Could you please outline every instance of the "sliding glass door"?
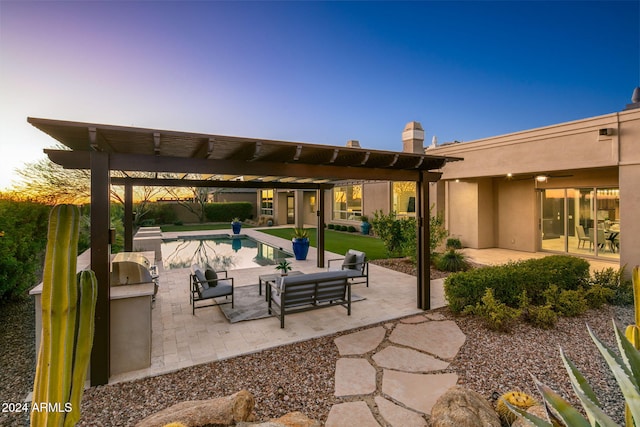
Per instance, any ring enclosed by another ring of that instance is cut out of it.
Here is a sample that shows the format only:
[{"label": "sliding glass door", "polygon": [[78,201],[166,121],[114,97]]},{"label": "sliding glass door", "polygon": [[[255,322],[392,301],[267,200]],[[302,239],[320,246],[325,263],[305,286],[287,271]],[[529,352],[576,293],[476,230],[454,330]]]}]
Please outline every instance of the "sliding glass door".
[{"label": "sliding glass door", "polygon": [[617,188],[563,188],[540,190],[540,246],[543,251],[564,252],[579,255],[587,255],[614,258],[619,259],[620,236],[619,211],[619,192]]}]

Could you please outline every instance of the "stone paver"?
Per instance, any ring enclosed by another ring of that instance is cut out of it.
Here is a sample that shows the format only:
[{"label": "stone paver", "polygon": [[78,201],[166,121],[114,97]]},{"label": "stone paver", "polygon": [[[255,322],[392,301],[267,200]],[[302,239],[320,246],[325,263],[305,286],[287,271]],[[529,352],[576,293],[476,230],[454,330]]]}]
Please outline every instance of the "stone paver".
[{"label": "stone paver", "polygon": [[440,360],[428,355],[415,350],[393,346],[389,346],[384,349],[372,357],[375,362],[379,367],[409,372],[424,372],[435,371],[445,369],[449,366],[449,363]]},{"label": "stone paver", "polygon": [[429,320],[426,316],[421,314],[419,315],[413,316],[406,318],[400,320],[401,323],[412,324],[425,322]]},{"label": "stone paver", "polygon": [[411,347],[434,355],[442,359],[451,360],[457,353],[465,340],[465,336],[454,321],[449,320],[445,321],[433,321],[417,324],[407,324],[399,323],[390,335],[389,340],[394,343]]},{"label": "stone paver", "polygon": [[339,352],[341,356],[348,355],[360,355],[371,351],[377,348],[385,337],[386,331],[384,327],[379,326],[373,328],[367,329],[339,337],[334,340]]},{"label": "stone paver", "polygon": [[406,406],[416,410],[425,414],[430,414],[431,409],[439,397],[451,387],[457,384],[458,375],[450,373],[442,374],[420,374],[408,373],[390,370],[383,370],[382,393],[387,395]]},{"label": "stone paver", "polygon": [[367,360],[359,358],[341,358],[336,362],[335,383],[335,396],[339,397],[343,396],[360,395],[372,394],[376,389],[376,373],[375,369]]},{"label": "stone paver", "polygon": [[348,402],[334,405],[329,412],[325,427],[343,427],[347,426],[370,427],[380,427],[380,424],[376,420],[365,402]]},{"label": "stone paver", "polygon": [[378,396],[374,399],[381,415],[387,423],[394,427],[424,427],[428,425],[424,418],[415,412],[402,407],[380,396]]}]

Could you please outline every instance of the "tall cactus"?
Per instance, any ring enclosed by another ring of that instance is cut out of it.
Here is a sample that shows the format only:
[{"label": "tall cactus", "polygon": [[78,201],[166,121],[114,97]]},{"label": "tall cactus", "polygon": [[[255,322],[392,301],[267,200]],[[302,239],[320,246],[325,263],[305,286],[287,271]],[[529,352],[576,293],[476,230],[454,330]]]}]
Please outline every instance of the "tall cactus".
[{"label": "tall cactus", "polygon": [[73,426],[80,419],[80,402],[83,392],[93,339],[93,323],[97,293],[97,283],[93,271],[86,271],[76,274],[78,236],[80,213],[78,207],[71,205],[57,205],[52,209],[49,220],[48,237],[43,278],[42,303],[42,332],[34,385],[31,426]]}]

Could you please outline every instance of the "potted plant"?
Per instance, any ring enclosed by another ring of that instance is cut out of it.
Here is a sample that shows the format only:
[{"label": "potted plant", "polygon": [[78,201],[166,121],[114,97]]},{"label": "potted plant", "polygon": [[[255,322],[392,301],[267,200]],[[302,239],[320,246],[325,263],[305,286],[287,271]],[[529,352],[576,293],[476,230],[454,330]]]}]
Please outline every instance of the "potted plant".
[{"label": "potted plant", "polygon": [[308,253],[310,245],[308,235],[308,231],[302,227],[294,229],[294,236],[292,239],[293,250],[295,255],[296,260],[306,260]]},{"label": "potted plant", "polygon": [[361,234],[366,235],[368,235],[370,231],[371,225],[368,221],[368,217],[366,215],[362,215],[364,216],[361,216],[361,225],[360,223],[361,229]]},{"label": "potted plant", "polygon": [[277,264],[275,268],[276,270],[280,270],[281,274],[281,276],[286,276],[288,272],[292,270],[291,264],[288,260],[284,259]]},{"label": "potted plant", "polygon": [[235,234],[239,234],[241,229],[242,224],[239,218],[238,217],[234,217],[231,223],[233,232]]}]

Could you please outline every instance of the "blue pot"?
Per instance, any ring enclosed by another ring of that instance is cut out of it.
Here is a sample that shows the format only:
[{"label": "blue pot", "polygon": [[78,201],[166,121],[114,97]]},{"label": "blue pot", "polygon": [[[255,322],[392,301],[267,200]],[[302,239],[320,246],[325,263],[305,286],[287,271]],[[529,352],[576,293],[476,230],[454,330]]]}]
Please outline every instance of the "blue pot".
[{"label": "blue pot", "polygon": [[296,260],[306,260],[308,254],[309,248],[310,243],[308,238],[294,238],[292,241],[293,249]]},{"label": "blue pot", "polygon": [[362,222],[361,225],[361,234],[366,235],[368,235],[370,231],[371,225],[370,223],[366,222]]},{"label": "blue pot", "polygon": [[234,234],[239,234],[241,229],[242,224],[239,222],[234,222],[236,223],[232,223],[232,229]]}]

